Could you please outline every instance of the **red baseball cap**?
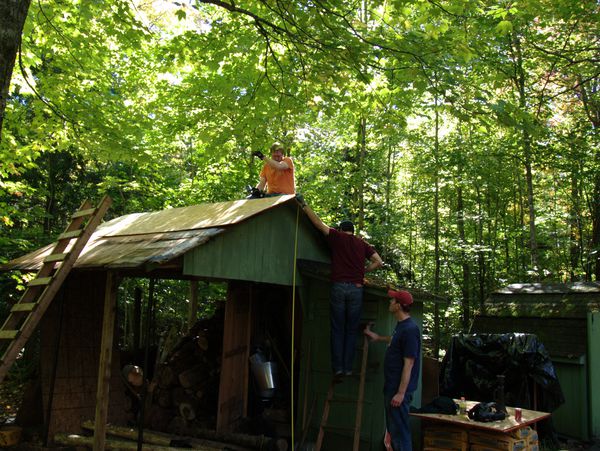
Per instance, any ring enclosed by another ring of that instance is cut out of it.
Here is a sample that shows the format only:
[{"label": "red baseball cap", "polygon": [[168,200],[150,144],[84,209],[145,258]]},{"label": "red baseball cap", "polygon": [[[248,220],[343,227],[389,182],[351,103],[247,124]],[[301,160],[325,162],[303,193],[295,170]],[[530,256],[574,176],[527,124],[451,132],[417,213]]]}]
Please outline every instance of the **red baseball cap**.
[{"label": "red baseball cap", "polygon": [[388,290],[388,296],[395,299],[400,305],[405,305],[407,306],[412,304],[413,302],[413,298],[411,294],[407,291],[401,290]]}]

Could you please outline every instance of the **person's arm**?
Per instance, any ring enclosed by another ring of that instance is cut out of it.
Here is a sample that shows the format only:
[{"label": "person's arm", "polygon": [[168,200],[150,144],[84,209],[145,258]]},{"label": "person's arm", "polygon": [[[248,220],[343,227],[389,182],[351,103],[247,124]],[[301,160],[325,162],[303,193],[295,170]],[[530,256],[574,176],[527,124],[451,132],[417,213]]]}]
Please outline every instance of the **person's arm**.
[{"label": "person's arm", "polygon": [[383,261],[377,252],[374,252],[369,259],[370,263],[365,269],[366,272],[370,272],[375,270],[383,266]]},{"label": "person's arm", "polygon": [[265,176],[260,176],[259,182],[256,186],[257,189],[261,191],[264,191],[267,181]]},{"label": "person's arm", "polygon": [[263,160],[264,162],[273,168],[277,170],[283,170],[290,169],[290,167],[286,161],[285,160],[285,159],[280,162],[274,160],[266,156],[265,156]]},{"label": "person's arm", "polygon": [[391,340],[391,336],[382,336],[378,334],[370,329],[370,325],[367,325],[364,330],[363,333],[368,337],[374,342],[382,342],[389,343]]},{"label": "person's arm", "polygon": [[397,392],[392,399],[390,403],[392,407],[396,407],[400,406],[403,401],[411,376],[411,372],[415,362],[415,358],[407,357],[403,357],[404,364],[402,372],[401,379]]},{"label": "person's arm", "polygon": [[315,227],[321,231],[325,236],[329,236],[330,229],[327,225],[323,223],[313,210],[309,207],[301,194],[296,194],[295,197],[300,206],[307,215]]}]

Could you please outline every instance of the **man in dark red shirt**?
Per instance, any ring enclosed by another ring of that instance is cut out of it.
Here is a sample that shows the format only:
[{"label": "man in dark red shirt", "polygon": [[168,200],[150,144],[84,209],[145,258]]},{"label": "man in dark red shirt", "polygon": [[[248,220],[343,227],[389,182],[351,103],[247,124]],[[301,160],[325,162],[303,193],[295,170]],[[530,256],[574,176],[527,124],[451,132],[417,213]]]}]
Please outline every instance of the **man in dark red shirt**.
[{"label": "man in dark red shirt", "polygon": [[[382,266],[383,261],[376,251],[366,242],[354,234],[354,227],[352,222],[346,220],[341,222],[338,230],[325,225],[311,208],[307,206],[302,196],[297,196],[298,201],[313,224],[326,236],[331,252],[331,279],[332,283],[330,301],[330,332],[332,367],[335,376],[350,375],[352,371],[355,351],[355,345],[362,312],[364,275]],[[366,260],[370,263],[365,266]]]}]

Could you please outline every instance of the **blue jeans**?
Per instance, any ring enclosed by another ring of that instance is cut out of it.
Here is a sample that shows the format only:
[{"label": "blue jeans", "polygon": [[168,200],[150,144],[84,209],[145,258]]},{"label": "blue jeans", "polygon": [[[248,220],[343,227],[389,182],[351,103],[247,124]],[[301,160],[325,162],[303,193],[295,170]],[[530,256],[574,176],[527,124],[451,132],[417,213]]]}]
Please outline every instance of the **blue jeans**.
[{"label": "blue jeans", "polygon": [[334,373],[339,372],[343,372],[347,373],[352,371],[358,330],[362,313],[363,287],[357,287],[354,283],[338,282],[334,282],[331,287],[330,306],[330,325],[331,333],[330,337],[332,365]]},{"label": "blue jeans", "polygon": [[405,394],[403,402],[399,407],[393,407],[389,404],[395,393],[389,394],[384,394],[385,413],[386,421],[386,427],[391,437],[393,451],[412,451],[412,442],[409,418],[409,407],[412,401],[413,392]]}]

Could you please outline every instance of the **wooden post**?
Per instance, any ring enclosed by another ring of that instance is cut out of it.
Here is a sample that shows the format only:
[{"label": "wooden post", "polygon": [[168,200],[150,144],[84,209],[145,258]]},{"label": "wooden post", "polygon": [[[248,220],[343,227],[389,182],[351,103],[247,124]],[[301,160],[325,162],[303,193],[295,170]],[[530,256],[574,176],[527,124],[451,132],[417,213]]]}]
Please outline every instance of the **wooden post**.
[{"label": "wooden post", "polygon": [[190,303],[188,313],[188,332],[196,322],[197,317],[198,305],[198,280],[190,280]]},{"label": "wooden post", "polygon": [[95,418],[95,428],[93,446],[93,451],[101,451],[105,449],[105,436],[108,411],[113,342],[117,303],[117,289],[120,281],[114,272],[110,271],[107,274],[105,290],[104,312],[99,366]]},{"label": "wooden post", "polygon": [[[254,296],[253,285],[250,283],[248,290],[248,313],[247,322],[245,359],[246,365],[244,366],[243,381],[244,387],[249,387],[249,376],[250,378],[249,370],[250,346],[253,330],[252,326],[253,322],[253,302]],[[248,389],[245,389],[243,393],[243,418],[247,417],[248,413],[248,408],[249,396]]]},{"label": "wooden post", "polygon": [[141,332],[141,320],[142,298],[142,289],[139,287],[135,287],[134,292],[133,317],[132,324],[133,322],[133,349],[137,351],[141,346],[140,342]]}]

